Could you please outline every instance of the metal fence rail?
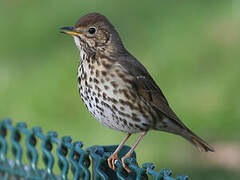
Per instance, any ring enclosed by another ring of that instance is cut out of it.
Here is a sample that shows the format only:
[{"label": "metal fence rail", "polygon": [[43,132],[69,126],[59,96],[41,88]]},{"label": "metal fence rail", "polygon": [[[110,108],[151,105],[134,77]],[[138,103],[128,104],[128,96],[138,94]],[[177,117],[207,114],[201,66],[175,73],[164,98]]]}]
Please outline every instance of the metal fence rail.
[{"label": "metal fence rail", "polygon": [[[44,135],[40,127],[34,127],[30,131],[25,123],[17,123],[15,127],[9,119],[0,120],[0,179],[3,180],[56,180],[65,180],[70,179],[77,180],[82,179],[87,180],[91,179],[98,180],[115,179],[126,180],[131,180],[135,179],[140,180],[152,179],[159,180],[187,180],[188,176],[180,175],[175,178],[171,177],[171,170],[166,170],[154,171],[154,165],[150,163],[146,163],[140,168],[136,163],[136,157],[135,153],[131,158],[126,159],[126,163],[132,172],[128,174],[124,169],[120,161],[116,161],[117,170],[116,172],[110,169],[107,164],[106,160],[116,148],[118,146],[95,146],[89,147],[84,150],[82,142],[72,142],[71,137],[67,136],[62,137],[61,139],[57,138],[57,133],[52,131]],[[130,147],[125,146],[119,154],[120,157],[128,151]],[[40,153],[44,164],[44,168],[38,168]],[[60,173],[56,173],[54,167],[54,163],[56,160]],[[28,163],[23,164],[23,153],[26,153]],[[11,143],[11,153],[14,157],[9,159],[9,146]],[[37,143],[41,143],[41,149],[37,148]],[[91,164],[92,170],[88,170]],[[55,147],[56,151],[52,152]]]}]

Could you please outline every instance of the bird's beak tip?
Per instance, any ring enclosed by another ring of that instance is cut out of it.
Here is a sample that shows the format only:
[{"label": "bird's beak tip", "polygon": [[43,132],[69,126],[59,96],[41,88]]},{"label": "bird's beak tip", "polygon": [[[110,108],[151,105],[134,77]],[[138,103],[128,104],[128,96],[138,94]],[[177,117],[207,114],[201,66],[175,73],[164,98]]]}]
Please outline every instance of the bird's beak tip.
[{"label": "bird's beak tip", "polygon": [[61,29],[60,33],[71,35],[76,35],[74,36],[81,34],[77,32],[74,32],[74,27],[62,27],[59,29]]},{"label": "bird's beak tip", "polygon": [[75,28],[71,27],[62,27],[59,29],[63,30],[67,30],[71,31]]},{"label": "bird's beak tip", "polygon": [[60,31],[60,33],[66,34],[66,32],[64,31]]}]

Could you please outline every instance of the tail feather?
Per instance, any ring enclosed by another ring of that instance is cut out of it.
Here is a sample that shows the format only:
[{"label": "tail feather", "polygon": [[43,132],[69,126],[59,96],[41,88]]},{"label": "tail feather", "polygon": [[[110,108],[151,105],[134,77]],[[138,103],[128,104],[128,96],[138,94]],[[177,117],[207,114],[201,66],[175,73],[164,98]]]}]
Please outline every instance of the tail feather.
[{"label": "tail feather", "polygon": [[182,134],[180,135],[182,136],[191,143],[195,146],[201,151],[207,152],[209,151],[213,152],[215,151],[213,147],[206,142],[191,131],[189,130],[186,131]]}]

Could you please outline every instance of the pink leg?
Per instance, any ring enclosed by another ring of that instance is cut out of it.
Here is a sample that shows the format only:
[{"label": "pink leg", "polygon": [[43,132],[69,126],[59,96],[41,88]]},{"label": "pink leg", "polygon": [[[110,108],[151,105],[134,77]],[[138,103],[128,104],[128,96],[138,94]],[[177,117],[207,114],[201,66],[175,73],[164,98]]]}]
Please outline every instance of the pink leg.
[{"label": "pink leg", "polygon": [[115,163],[116,160],[118,160],[118,155],[117,155],[118,153],[121,149],[125,143],[131,135],[131,133],[128,133],[124,138],[120,144],[114,152],[108,159],[108,164],[111,169],[116,170]]},{"label": "pink leg", "polygon": [[131,170],[127,168],[127,167],[124,161],[125,159],[131,157],[131,155],[135,149],[136,147],[144,136],[145,136],[147,132],[142,132],[140,136],[138,138],[135,143],[126,155],[123,157],[121,159],[123,166],[127,172],[131,172]]}]

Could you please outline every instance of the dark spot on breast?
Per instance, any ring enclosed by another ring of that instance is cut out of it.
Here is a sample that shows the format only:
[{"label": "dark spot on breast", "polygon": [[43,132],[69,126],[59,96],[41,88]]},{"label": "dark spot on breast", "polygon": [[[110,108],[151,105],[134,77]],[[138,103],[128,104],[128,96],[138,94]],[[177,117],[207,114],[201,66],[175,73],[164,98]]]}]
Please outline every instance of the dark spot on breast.
[{"label": "dark spot on breast", "polygon": [[97,68],[95,72],[96,76],[97,78],[99,75],[99,70]]},{"label": "dark spot on breast", "polygon": [[92,82],[92,78],[90,77],[89,76],[89,81]]},{"label": "dark spot on breast", "polygon": [[109,88],[109,86],[105,85],[104,86],[104,87],[107,91]]},{"label": "dark spot on breast", "polygon": [[113,87],[116,88],[118,87],[118,84],[114,81],[112,81],[110,82]]},{"label": "dark spot on breast", "polygon": [[94,83],[98,84],[99,82],[95,77],[94,79]]},{"label": "dark spot on breast", "polygon": [[100,110],[100,112],[104,112],[104,109],[100,107],[97,105],[96,104],[96,108]]},{"label": "dark spot on breast", "polygon": [[124,78],[124,74],[120,73],[118,73],[118,75],[120,78]]},{"label": "dark spot on breast", "polygon": [[101,116],[106,117],[101,110],[100,114]]},{"label": "dark spot on breast", "polygon": [[115,104],[119,103],[118,102],[116,99],[108,97],[108,101],[110,101],[114,103]]},{"label": "dark spot on breast", "polygon": [[127,126],[127,122],[126,119],[122,118],[120,118],[120,122],[121,120],[123,122],[125,126]]},{"label": "dark spot on breast", "polygon": [[97,97],[95,97],[95,102],[98,103],[99,103],[99,101]]},{"label": "dark spot on breast", "polygon": [[88,56],[86,59],[89,64],[90,62],[90,58]]},{"label": "dark spot on breast", "polygon": [[103,101],[101,101],[101,104],[106,107],[110,109],[112,111],[113,111],[110,105]]},{"label": "dark spot on breast", "polygon": [[131,95],[134,99],[137,98],[136,94],[134,94],[131,90],[130,93]]},{"label": "dark spot on breast", "polygon": [[130,99],[130,95],[129,97],[127,90],[124,90],[123,92],[124,96],[128,99]]},{"label": "dark spot on breast", "polygon": [[107,98],[107,96],[105,92],[103,92],[103,99],[106,100]]},{"label": "dark spot on breast", "polygon": [[104,79],[99,80],[102,82],[100,83],[104,83]]},{"label": "dark spot on breast", "polygon": [[118,115],[124,116],[130,118],[131,116],[129,114],[121,112],[122,111],[117,112],[120,114]]},{"label": "dark spot on breast", "polygon": [[125,101],[121,99],[119,99],[119,103],[123,105],[125,105]]},{"label": "dark spot on breast", "polygon": [[83,65],[81,65],[82,69],[81,67],[82,71],[83,73],[85,71]]},{"label": "dark spot on breast", "polygon": [[137,116],[136,113],[132,113],[133,118],[134,117]]},{"label": "dark spot on breast", "polygon": [[115,75],[111,73],[110,75],[111,77],[115,77]]},{"label": "dark spot on breast", "polygon": [[96,85],[95,84],[95,89],[99,92],[101,92],[101,89]]},{"label": "dark spot on breast", "polygon": [[118,92],[115,88],[113,91],[113,94],[117,94]]},{"label": "dark spot on breast", "polygon": [[129,101],[124,101],[123,99],[119,99],[119,103],[123,105],[127,105],[131,108],[129,109],[133,109],[137,110],[139,109],[135,106]]},{"label": "dark spot on breast", "polygon": [[113,110],[117,111],[117,109],[115,105],[113,103],[112,106]]},{"label": "dark spot on breast", "polygon": [[85,71],[84,74],[83,79],[86,80],[87,80],[87,75]]},{"label": "dark spot on breast", "polygon": [[121,106],[120,108],[123,112],[125,109],[125,108]]},{"label": "dark spot on breast", "polygon": [[105,76],[107,75],[106,71],[101,71],[102,75]]},{"label": "dark spot on breast", "polygon": [[96,59],[97,65],[100,66],[100,63],[98,59]]},{"label": "dark spot on breast", "polygon": [[92,76],[94,74],[93,70],[91,70],[90,73]]},{"label": "dark spot on breast", "polygon": [[137,124],[135,124],[135,127],[139,129],[140,129],[140,126]]},{"label": "dark spot on breast", "polygon": [[107,64],[104,60],[102,63],[102,65],[107,69],[109,69],[110,68],[112,64],[108,63]]},{"label": "dark spot on breast", "polygon": [[131,81],[129,79],[123,78],[121,79],[126,83],[132,84],[131,83]]},{"label": "dark spot on breast", "polygon": [[78,77],[78,83],[81,84],[81,79],[82,78]]},{"label": "dark spot on breast", "polygon": [[149,125],[145,123],[142,123],[142,125],[148,127]]},{"label": "dark spot on breast", "polygon": [[136,116],[132,116],[132,120],[136,122],[140,122],[141,120]]},{"label": "dark spot on breast", "polygon": [[143,113],[142,116],[146,119],[150,118],[145,114],[147,113]]},{"label": "dark spot on breast", "polygon": [[119,93],[123,93],[124,91],[124,89],[119,89]]},{"label": "dark spot on breast", "polygon": [[92,58],[94,61],[96,58],[96,53],[93,53]]}]

